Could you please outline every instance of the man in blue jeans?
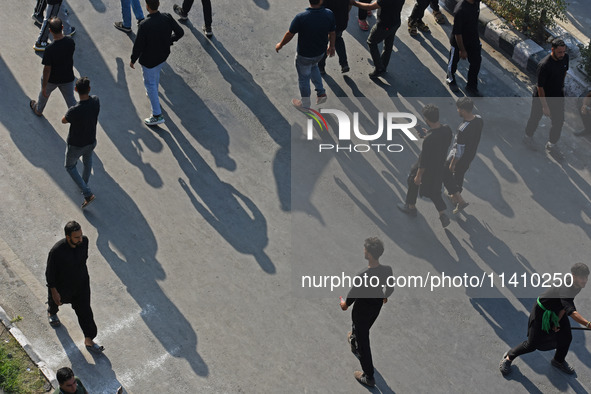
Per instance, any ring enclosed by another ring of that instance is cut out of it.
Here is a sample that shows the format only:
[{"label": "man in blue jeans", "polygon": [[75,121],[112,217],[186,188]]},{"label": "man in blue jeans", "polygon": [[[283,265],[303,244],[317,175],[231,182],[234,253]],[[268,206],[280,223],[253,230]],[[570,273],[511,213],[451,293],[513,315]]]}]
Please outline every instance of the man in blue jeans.
[{"label": "man in blue jeans", "polygon": [[[69,123],[70,127],[67,142],[67,148],[65,162],[65,168],[79,188],[84,196],[84,200],[82,204],[82,208],[87,207],[95,198],[88,184],[92,168],[92,157],[93,151],[96,145],[96,128],[100,107],[100,103],[98,97],[89,95],[90,89],[90,80],[86,77],[81,77],[76,82],[75,90],[79,93],[80,100],[77,104],[70,108],[62,119],[63,124]],[[82,157],[84,167],[82,176],[81,177],[76,167],[80,157]]]},{"label": "man in blue jeans", "polygon": [[121,0],[122,20],[121,22],[115,22],[114,25],[115,28],[124,32],[129,33],[132,31],[131,26],[131,11],[132,9],[136,18],[138,26],[143,19],[144,21],[144,16],[142,7],[139,0]]},{"label": "man in blue jeans", "polygon": [[158,11],[159,5],[159,0],[146,0],[146,7],[148,11],[148,16],[139,26],[137,36],[132,51],[130,65],[131,68],[135,68],[135,62],[139,60],[142,67],[145,88],[151,104],[152,115],[148,118],[144,119],[144,123],[149,126],[165,123],[164,117],[162,116],[158,92],[160,72],[164,64],[170,53],[170,46],[184,35],[184,31],[169,13],[161,13]]},{"label": "man in blue jeans", "polygon": [[298,34],[297,52],[295,61],[301,98],[292,100],[292,105],[299,109],[308,108],[311,104],[310,97],[311,93],[310,79],[314,85],[317,95],[316,105],[326,102],[327,96],[323,84],[318,64],[324,57],[326,53],[331,57],[335,55],[336,24],[334,14],[322,6],[322,0],[309,0],[310,6],[303,12],[296,15],[281,42],[276,44],[276,53],[280,50]]}]

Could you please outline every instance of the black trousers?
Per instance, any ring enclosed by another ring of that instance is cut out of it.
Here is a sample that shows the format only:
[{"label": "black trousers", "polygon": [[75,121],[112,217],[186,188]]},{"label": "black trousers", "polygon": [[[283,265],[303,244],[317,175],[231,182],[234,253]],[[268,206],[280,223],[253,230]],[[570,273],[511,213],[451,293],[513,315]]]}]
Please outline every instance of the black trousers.
[{"label": "black trousers", "polygon": [[449,194],[453,194],[457,192],[463,192],[463,187],[464,177],[469,167],[464,166],[460,165],[456,165],[454,172],[449,169],[450,161],[446,161],[443,176],[443,183],[445,187]]},{"label": "black trousers", "polygon": [[560,330],[556,333],[549,335],[542,330],[542,322],[543,310],[536,304],[531,312],[528,324],[528,338],[527,340],[511,349],[508,353],[509,358],[512,360],[521,355],[530,353],[536,350],[548,350],[548,344],[549,340],[556,340],[556,349],[554,359],[560,363],[564,362],[572,340],[572,336],[569,318],[565,315],[559,322]]},{"label": "black trousers", "polygon": [[[212,22],[212,11],[211,0],[201,0],[202,2],[204,17],[204,24],[207,26],[211,26]],[[182,6],[183,12],[187,13],[191,10],[194,0],[184,0]]]},{"label": "black trousers", "polygon": [[[339,63],[342,67],[348,65],[348,61],[346,51],[345,43],[342,37],[343,31],[337,30],[335,34],[336,38],[335,39],[335,50],[339,59]],[[325,68],[326,60],[328,56],[328,53],[325,53],[324,58],[317,64],[321,68]]]},{"label": "black trousers", "polygon": [[[551,126],[548,141],[554,144],[560,139],[562,128],[564,121],[564,98],[560,97],[546,97],[551,117]],[[530,137],[533,136],[543,115],[543,111],[541,99],[537,96],[537,92],[535,92],[533,98],[530,116],[526,125],[525,134]]]},{"label": "black trousers", "polygon": [[[408,189],[406,198],[405,203],[411,205],[415,205],[418,197],[419,191],[419,185],[414,184],[414,179],[418,171],[418,163],[412,167],[407,179]],[[441,184],[439,184],[438,192],[430,193],[429,197],[434,204],[438,212],[444,211],[447,207],[441,195],[440,188],[441,190]]]},{"label": "black trousers", "polygon": [[370,345],[370,341],[369,332],[372,326],[379,315],[383,302],[381,299],[376,300],[372,299],[358,299],[355,303],[352,315],[353,324],[352,325],[352,332],[357,344],[357,348],[362,369],[366,376],[373,379],[374,375],[374,369]]},{"label": "black trousers", "polygon": [[[358,19],[363,20],[367,19],[367,11],[360,8],[358,8]],[[368,4],[372,2],[372,0],[358,0],[362,3],[366,3]]]},{"label": "black trousers", "polygon": [[[97,327],[94,320],[93,312],[90,305],[90,288],[88,288],[77,292],[70,298],[62,299],[62,304],[70,303],[76,314],[80,326],[83,332],[85,337],[93,339],[97,336]],[[51,294],[51,291],[48,287],[48,313],[52,315],[57,314],[59,310],[59,306],[55,303]]]},{"label": "black trousers", "polygon": [[37,0],[36,7],[35,5],[34,11],[34,15],[43,17],[42,16],[45,11],[47,3],[47,0]]},{"label": "black trousers", "polygon": [[423,18],[426,8],[430,5],[433,11],[439,11],[439,7],[438,0],[417,0],[410,15],[410,20],[419,20]]},{"label": "black trousers", "polygon": [[[478,75],[480,68],[482,59],[481,52],[481,44],[475,45],[466,47],[467,55],[467,59],[469,63],[469,67],[467,79],[467,85],[471,87],[477,88],[478,84]],[[455,75],[460,57],[459,54],[459,48],[452,46],[450,51],[447,69],[447,78],[448,82],[455,82]]]},{"label": "black trousers", "polygon": [[579,105],[579,112],[585,129],[587,133],[591,133],[591,111],[588,111],[586,115],[581,112],[581,109]]},{"label": "black trousers", "polygon": [[[388,66],[393,48],[396,32],[400,25],[400,21],[398,21],[396,25],[390,28],[379,27],[376,23],[371,30],[367,42],[374,65],[377,70],[386,70]],[[380,55],[378,44],[383,41],[383,49]]]}]

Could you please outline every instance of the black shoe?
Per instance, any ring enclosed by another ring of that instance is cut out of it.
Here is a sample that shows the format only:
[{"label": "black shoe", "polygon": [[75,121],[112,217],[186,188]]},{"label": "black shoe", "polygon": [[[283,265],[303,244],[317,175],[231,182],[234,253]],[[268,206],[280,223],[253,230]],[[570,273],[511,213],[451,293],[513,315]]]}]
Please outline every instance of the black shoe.
[{"label": "black shoe", "polygon": [[64,34],[71,37],[76,33],[76,28],[72,26],[71,29],[70,33],[68,34]]},{"label": "black shoe", "polygon": [[207,38],[209,38],[213,37],[213,34],[211,26],[204,25],[202,29]]},{"label": "black shoe", "polygon": [[31,17],[33,20],[35,25],[37,25],[41,26],[44,18],[42,14],[35,14],[35,13],[31,15]]},{"label": "black shoe", "polygon": [[399,210],[413,217],[417,216],[417,209],[415,208],[410,208],[408,204],[404,203],[398,203],[397,206]]},{"label": "black shoe", "polygon": [[439,216],[439,220],[441,221],[443,229],[444,228],[445,228],[450,224],[450,220],[448,216],[444,213]]},{"label": "black shoe", "polygon": [[532,151],[536,151],[538,150],[532,137],[525,135],[524,134],[522,141],[527,148]]},{"label": "black shoe", "polygon": [[499,364],[499,369],[500,371],[504,376],[509,374],[511,371],[511,367],[512,361],[508,360],[507,361],[507,356],[508,352],[505,352],[502,359]]},{"label": "black shoe", "polygon": [[473,97],[482,97],[482,95],[476,86],[468,85],[466,85],[465,89],[468,94]]},{"label": "black shoe", "polygon": [[377,78],[386,73],[386,70],[382,69],[377,69],[377,67],[374,71],[369,74],[369,77],[373,79]]},{"label": "black shoe", "polygon": [[115,22],[114,25],[115,28],[119,30],[124,32],[129,33],[132,31],[131,27],[125,27],[123,24],[123,22]]},{"label": "black shoe", "polygon": [[341,67],[341,73],[346,73],[350,71],[350,69],[349,65],[344,65],[342,66]]},{"label": "black shoe", "polygon": [[558,144],[553,144],[549,142],[547,142],[545,146],[547,153],[551,155],[555,160],[559,161],[564,159],[564,155],[563,154],[557,145]]},{"label": "black shoe", "polygon": [[323,75],[325,75],[326,74],[325,67],[322,67],[318,66],[320,74]]},{"label": "black shoe", "polygon": [[459,88],[457,85],[456,81],[454,80],[448,81],[450,80],[446,80],[447,83],[451,91],[455,93],[459,92]]},{"label": "black shoe", "polygon": [[183,10],[182,7],[176,4],[173,7],[174,12],[180,17],[180,19],[184,21],[188,19],[188,13]]},{"label": "black shoe", "polygon": [[563,363],[558,362],[553,358],[551,361],[552,366],[570,375],[574,374],[575,372],[574,368],[569,365],[566,361],[561,362]]},{"label": "black shoe", "polygon": [[375,379],[371,378],[368,378],[363,372],[359,371],[355,371],[354,374],[356,380],[361,383],[365,385],[370,387],[374,387],[375,385]]},{"label": "black shoe", "polygon": [[576,136],[583,136],[591,134],[591,130],[584,129],[577,131],[573,133]]}]

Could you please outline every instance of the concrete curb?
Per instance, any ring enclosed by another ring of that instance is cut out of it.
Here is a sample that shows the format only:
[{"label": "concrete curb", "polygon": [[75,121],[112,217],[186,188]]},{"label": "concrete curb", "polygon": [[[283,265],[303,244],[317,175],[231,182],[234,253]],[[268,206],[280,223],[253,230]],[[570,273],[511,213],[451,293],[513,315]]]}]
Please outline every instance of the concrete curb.
[{"label": "concrete curb", "polygon": [[12,324],[10,319],[2,307],[0,307],[0,320],[6,328],[16,340],[35,364],[41,371],[52,386],[52,390],[59,386],[55,374],[37,354],[22,332],[17,327]]},{"label": "concrete curb", "polygon": [[[489,8],[484,3],[480,3],[479,29],[481,36],[487,43],[506,55],[521,69],[535,74],[539,63],[549,52],[549,48],[542,47],[521,33],[511,28],[504,19],[499,17]],[[580,52],[578,45],[582,43],[561,27],[557,26],[549,31],[553,37],[558,37],[563,39],[567,45],[569,53],[571,57],[570,66],[565,82],[565,94],[569,97],[578,97],[584,92],[588,91],[589,84],[574,71],[577,64],[573,60],[579,56]],[[452,14],[458,0],[441,0],[442,5]]]}]

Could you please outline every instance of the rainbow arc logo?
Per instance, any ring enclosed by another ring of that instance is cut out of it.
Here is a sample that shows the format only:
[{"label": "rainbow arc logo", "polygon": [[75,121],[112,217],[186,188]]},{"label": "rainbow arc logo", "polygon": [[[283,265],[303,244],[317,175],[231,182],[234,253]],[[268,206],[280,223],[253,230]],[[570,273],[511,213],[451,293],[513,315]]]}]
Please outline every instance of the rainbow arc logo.
[{"label": "rainbow arc logo", "polygon": [[318,112],[310,108],[305,108],[306,111],[304,113],[315,121],[319,126],[321,131],[325,128],[328,132],[328,126],[326,121],[322,115]]}]

